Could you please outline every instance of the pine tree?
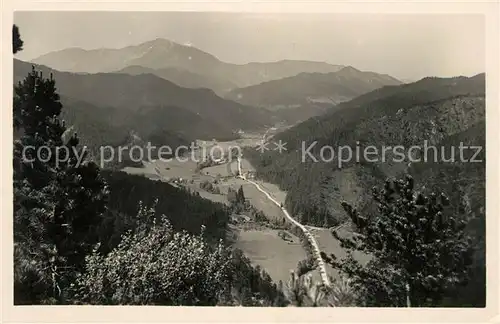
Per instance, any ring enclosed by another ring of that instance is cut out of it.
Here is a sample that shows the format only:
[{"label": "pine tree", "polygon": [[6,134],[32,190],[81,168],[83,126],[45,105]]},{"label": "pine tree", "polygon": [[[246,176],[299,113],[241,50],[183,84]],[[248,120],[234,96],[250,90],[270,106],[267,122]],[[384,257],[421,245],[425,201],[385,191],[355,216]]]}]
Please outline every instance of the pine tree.
[{"label": "pine tree", "polygon": [[[356,231],[352,238],[341,238],[335,230],[333,234],[348,251],[348,256],[340,261],[332,254],[331,258],[323,256],[325,260],[349,276],[358,296],[364,298],[360,302],[367,306],[438,306],[446,291],[466,282],[468,278],[467,269],[471,262],[472,251],[470,238],[465,233],[466,222],[453,214],[449,214],[445,208],[448,204],[448,198],[442,193],[432,193],[428,196],[414,190],[414,182],[411,175],[397,181],[387,181],[383,190],[373,189],[373,198],[378,204],[378,214],[370,217],[363,217],[351,206],[344,202],[342,205],[356,227]],[[359,251],[372,256],[372,260],[364,267],[352,255],[352,251]]]},{"label": "pine tree", "polygon": [[289,280],[287,284],[287,289],[288,297],[293,305],[299,307],[314,307],[323,306],[324,302],[325,295],[325,291],[321,285],[313,280],[310,272],[305,274],[299,275],[296,271],[291,271]]},{"label": "pine tree", "polygon": [[15,262],[15,303],[63,302],[65,289],[74,275],[83,268],[84,257],[91,249],[97,238],[93,227],[98,226],[106,206],[107,189],[100,175],[100,169],[93,163],[86,160],[84,149],[78,147],[78,138],[75,134],[65,141],[66,125],[59,118],[62,108],[52,75],[47,79],[33,67],[32,72],[14,88],[14,129],[20,132],[21,136],[14,144],[14,218]]},{"label": "pine tree", "polygon": [[19,30],[18,26],[14,24],[13,26],[12,33],[13,55],[14,54],[15,54],[23,49],[23,42],[20,36]]},{"label": "pine tree", "polygon": [[231,188],[228,188],[227,198],[230,203],[233,204],[237,204],[238,200],[238,196],[237,191],[236,191],[230,187]]},{"label": "pine tree", "polygon": [[290,303],[289,302],[284,294],[284,286],[282,280],[279,280],[279,281],[276,288],[277,292],[276,297],[274,303],[275,306],[280,307],[286,306]]},{"label": "pine tree", "polygon": [[242,186],[241,185],[237,192],[237,200],[239,203],[243,203],[245,202],[245,198]]}]

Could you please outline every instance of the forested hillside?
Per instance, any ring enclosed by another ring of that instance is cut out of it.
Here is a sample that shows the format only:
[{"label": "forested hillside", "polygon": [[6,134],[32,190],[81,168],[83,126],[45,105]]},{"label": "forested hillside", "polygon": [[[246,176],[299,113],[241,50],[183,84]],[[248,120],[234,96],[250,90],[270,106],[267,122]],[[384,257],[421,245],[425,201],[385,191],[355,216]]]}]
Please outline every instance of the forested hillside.
[{"label": "forested hillside", "polygon": [[[448,79],[426,78],[415,83],[379,89],[338,106],[336,110],[317,118],[310,119],[275,136],[272,141],[276,142],[281,140],[287,143],[287,151],[260,153],[254,150],[247,150],[246,155],[256,167],[258,177],[280,185],[287,192],[286,205],[303,222],[319,226],[330,226],[345,222],[352,224],[344,204],[348,203],[368,217],[377,214],[380,203],[372,198],[372,187],[378,187],[388,178],[399,177],[406,173],[414,176],[416,189],[426,193],[433,191],[441,192],[449,198],[449,207],[445,212],[465,222],[467,232],[472,238],[474,253],[471,280],[463,287],[459,287],[447,292],[442,305],[484,305],[485,286],[485,74],[469,78],[461,77]],[[341,146],[351,147],[351,159],[346,150],[339,165],[339,159]],[[330,145],[335,151],[333,159],[329,150],[324,153],[321,148]],[[376,148],[367,158],[363,153],[370,145]],[[460,146],[470,147],[461,153]],[[413,145],[420,149],[408,151]],[[356,155],[356,147],[361,154]]]},{"label": "forested hillside", "polygon": [[153,74],[162,78],[170,81],[182,87],[191,88],[205,88],[213,90],[216,93],[221,96],[230,89],[236,88],[236,84],[222,77],[211,77],[175,67],[169,67],[158,69],[147,68],[142,66],[129,66],[115,72],[133,75],[146,74]]},{"label": "forested hillside", "polygon": [[[157,147],[166,145],[174,149],[182,145],[188,146],[197,139],[211,139],[228,140],[238,138],[237,130],[259,128],[272,123],[271,113],[263,109],[242,106],[236,103],[217,97],[210,89],[186,89],[152,75],[140,75],[135,77],[127,74],[76,74],[61,72],[42,66],[35,66],[45,77],[51,75],[59,81],[57,90],[61,95],[61,101],[65,107],[61,114],[66,126],[79,133],[82,144],[87,146],[96,160],[100,160],[100,146],[115,146],[126,143],[131,133],[137,134],[143,141]],[[32,64],[14,60],[14,83],[20,82],[31,70]],[[116,163],[104,166],[117,167]]]},{"label": "forested hillside", "polygon": [[[140,142],[133,143],[145,147],[147,143],[156,148],[152,150],[152,158],[157,158],[157,148],[164,146],[171,147],[172,151],[181,146],[190,147],[191,143],[201,138],[206,139],[217,138],[221,140],[231,140],[239,137],[236,133],[220,127],[187,110],[171,106],[159,106],[143,107],[136,111],[129,111],[113,107],[98,107],[83,101],[62,97],[61,101],[65,107],[61,115],[66,124],[74,132],[78,132],[82,144],[87,146],[95,161],[101,161],[101,152],[105,153],[103,157],[104,167],[116,168],[120,166],[116,161],[106,162],[110,155],[110,150],[119,146],[131,145],[131,137],[135,136]],[[128,150],[123,158],[128,158]]]},{"label": "forested hillside", "polygon": [[[112,189],[109,196],[108,209],[114,213],[131,216],[135,215],[140,202],[147,206],[152,206],[157,200],[156,209],[157,216],[166,215],[176,231],[186,230],[191,234],[199,234],[201,227],[205,225],[205,233],[212,241],[225,240],[228,229],[229,213],[225,205],[214,203],[186,190],[176,188],[161,181],[153,181],[142,176],[128,174],[124,172],[110,171],[103,171],[103,177]],[[113,230],[118,237],[129,228],[125,228],[121,230]],[[113,223],[126,221],[119,218]]]},{"label": "forested hillside", "polygon": [[[183,88],[171,82],[151,74],[132,75],[115,73],[79,74],[60,72],[44,66],[37,66],[37,69],[47,76],[51,73],[59,81],[58,90],[62,96],[68,97],[102,107],[113,107],[127,110],[136,111],[143,107],[158,106],[168,106],[188,110],[222,129],[231,130],[260,128],[270,121],[270,114],[267,110],[245,106],[219,97],[212,91],[208,89],[193,89]],[[31,70],[33,64],[15,60],[14,67],[14,83],[18,81]]]},{"label": "forested hillside", "polygon": [[[409,171],[417,179],[427,187],[435,190],[439,188],[446,193],[454,204],[452,212],[460,217],[468,220],[467,231],[472,237],[475,250],[471,282],[465,287],[460,287],[448,295],[449,299],[458,303],[469,306],[485,304],[484,296],[486,295],[486,183],[486,142],[485,121],[482,120],[464,131],[444,139],[440,144],[447,149],[447,157],[451,157],[453,153],[450,148],[455,147],[454,157],[457,162],[461,159],[459,150],[455,149],[462,144],[477,147],[463,152],[463,158],[482,162],[455,163],[437,162],[432,161],[412,164]],[[453,301],[448,303],[453,305]]]},{"label": "forested hillside", "polygon": [[[288,192],[286,204],[295,214],[301,214],[304,221],[317,225],[337,223],[343,216],[340,200],[344,199],[363,204],[371,187],[388,176],[393,176],[406,170],[408,160],[395,163],[390,149],[382,162],[382,146],[403,146],[406,150],[413,145],[423,146],[423,141],[427,139],[429,145],[437,145],[448,137],[459,133],[479,123],[484,123],[485,110],[484,89],[484,74],[470,78],[461,77],[448,79],[427,78],[415,83],[382,88],[339,105],[336,110],[318,118],[312,118],[275,136],[272,140],[286,142],[287,151],[280,153],[275,151],[262,154],[254,150],[248,150],[247,155],[256,167],[258,176],[279,185]],[[363,155],[356,161],[356,147],[360,147],[360,151],[373,144],[379,152],[377,163],[367,162]],[[348,160],[348,153],[344,153],[344,160],[339,168],[337,153],[342,145],[352,148],[352,159]],[[326,154],[326,162],[321,160],[321,148],[325,146],[331,146],[335,151],[334,159],[330,161],[331,153]]]}]

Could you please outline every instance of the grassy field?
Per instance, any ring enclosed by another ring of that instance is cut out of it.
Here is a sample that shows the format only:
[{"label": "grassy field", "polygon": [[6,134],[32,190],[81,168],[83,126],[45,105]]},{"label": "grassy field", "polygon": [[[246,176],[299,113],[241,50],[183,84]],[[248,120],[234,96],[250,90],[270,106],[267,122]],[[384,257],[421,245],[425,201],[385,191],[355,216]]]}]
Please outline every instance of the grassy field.
[{"label": "grassy field", "polygon": [[[227,193],[229,187],[237,189],[242,186],[246,199],[256,208],[264,213],[268,218],[273,219],[282,220],[284,216],[280,208],[270,201],[253,185],[241,179],[232,177],[230,178],[224,179],[217,185],[222,192]],[[202,171],[203,175],[214,177],[218,175],[224,177],[230,174],[228,172],[237,171],[236,161],[232,161],[229,166],[227,165],[219,165],[206,168]],[[284,201],[286,193],[279,191],[278,187],[270,184],[263,184],[263,187],[271,193],[275,197]],[[245,171],[253,170],[249,162],[243,159],[242,162],[242,169]]]},{"label": "grassy field", "polygon": [[[286,198],[286,192],[282,191],[277,185],[272,184],[263,182],[259,180],[252,180],[255,182],[264,190],[270,194],[275,199],[284,203]],[[255,189],[261,196],[262,194],[261,192],[256,189]],[[253,188],[255,188],[254,185]]]},{"label": "grassy field", "polygon": [[161,175],[164,179],[168,179],[177,177],[181,177],[187,179],[191,179],[195,174],[196,164],[194,161],[190,161],[182,162],[174,159],[171,161],[163,161],[159,160],[152,162],[144,162],[144,167],[142,168],[127,167],[122,170],[124,171],[133,174],[156,175],[155,167],[159,170]]},{"label": "grassy field", "polygon": [[[345,250],[340,247],[340,243],[333,237],[329,229],[319,229],[309,227],[310,231],[314,236],[318,243],[320,250],[324,252],[329,256],[333,253],[336,257],[340,259],[346,256]],[[357,260],[363,264],[369,260],[368,256],[364,254],[355,252],[354,256]],[[338,271],[331,268],[331,266],[327,265],[327,272],[335,278],[339,277]],[[345,237],[349,235],[349,231],[342,229],[338,231],[341,237]]]},{"label": "grassy field", "polygon": [[266,229],[264,230],[240,231],[239,238],[235,246],[243,251],[247,257],[251,260],[253,264],[260,266],[267,271],[275,283],[282,279],[284,284],[288,281],[290,270],[295,270],[299,261],[306,258],[305,252],[301,244],[298,239],[294,237],[294,243],[287,242],[280,238],[277,230]]}]

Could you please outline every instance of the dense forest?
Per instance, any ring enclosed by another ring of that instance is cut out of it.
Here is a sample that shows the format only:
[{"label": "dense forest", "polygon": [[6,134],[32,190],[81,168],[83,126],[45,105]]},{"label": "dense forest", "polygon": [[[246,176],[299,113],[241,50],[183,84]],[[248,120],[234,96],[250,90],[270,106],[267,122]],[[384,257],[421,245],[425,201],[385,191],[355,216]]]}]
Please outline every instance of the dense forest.
[{"label": "dense forest", "polygon": [[[280,153],[271,150],[261,154],[249,148],[244,154],[256,168],[258,177],[277,184],[287,192],[286,206],[295,214],[301,214],[304,222],[319,226],[333,226],[345,217],[339,202],[342,198],[355,200],[360,203],[367,201],[370,188],[384,180],[388,176],[394,176],[407,170],[408,158],[399,163],[391,161],[393,156],[387,155],[384,162],[380,159],[382,147],[403,146],[406,150],[413,145],[422,146],[425,139],[430,145],[441,146],[440,142],[473,126],[484,123],[485,111],[485,78],[484,74],[469,78],[461,77],[448,79],[426,78],[416,83],[384,87],[341,104],[333,111],[322,116],[310,119],[275,136],[272,140],[276,142],[280,140],[286,143],[287,151]],[[363,154],[356,154],[356,148],[361,152],[369,146],[375,146],[379,153],[379,160],[374,163],[367,161]],[[321,149],[326,146],[334,149],[333,160],[328,160],[331,155],[325,153],[325,160],[321,160]],[[345,161],[339,166],[338,160],[342,146],[350,148],[352,159],[346,152],[342,157]],[[484,168],[484,159],[482,163],[473,163],[475,168]],[[465,163],[455,163],[457,168],[464,167]],[[481,145],[473,140],[467,145]],[[444,150],[447,157],[449,151]]]},{"label": "dense forest", "polygon": [[[139,202],[147,206],[155,205],[156,216],[166,215],[175,231],[185,230],[192,235],[199,234],[201,227],[205,225],[205,235],[215,242],[221,240],[225,241],[229,214],[228,208],[222,204],[218,204],[202,198],[198,195],[172,186],[162,181],[154,181],[138,175],[131,175],[124,172],[103,170],[102,175],[111,189],[109,196],[108,207],[110,211],[110,218],[105,221],[115,227],[122,227],[121,231],[114,228],[111,232],[119,239],[121,234],[129,229],[126,224],[126,219],[120,214],[131,216],[136,215]],[[104,237],[110,237],[108,232]]]}]

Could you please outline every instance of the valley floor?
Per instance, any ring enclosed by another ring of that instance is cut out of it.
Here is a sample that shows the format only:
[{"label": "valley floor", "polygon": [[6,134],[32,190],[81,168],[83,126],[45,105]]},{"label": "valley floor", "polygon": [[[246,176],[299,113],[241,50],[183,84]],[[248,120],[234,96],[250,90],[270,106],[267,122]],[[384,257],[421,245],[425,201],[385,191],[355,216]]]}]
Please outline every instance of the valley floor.
[{"label": "valley floor", "polygon": [[[227,194],[229,188],[236,190],[242,185],[246,200],[258,210],[263,212],[268,219],[278,221],[284,218],[283,211],[253,185],[242,179],[234,177],[238,169],[236,160],[228,163],[208,167],[198,171],[196,167],[196,161],[189,160],[182,162],[174,159],[168,162],[158,160],[144,163],[144,168],[138,168],[126,167],[124,171],[133,174],[141,174],[153,180],[167,181],[173,185],[180,186],[199,193],[201,197],[217,202],[229,205]],[[237,240],[233,246],[242,250],[253,263],[266,270],[275,282],[282,281],[286,284],[290,275],[290,271],[295,270],[299,261],[306,259],[307,255],[299,239],[293,235],[289,241],[283,240],[278,234],[280,230],[263,227],[252,229],[233,226],[233,230],[237,231]],[[330,229],[307,226],[315,238],[321,251],[328,254],[333,253],[337,256],[343,256],[344,253],[338,242],[330,233]],[[262,188],[278,201],[285,201],[286,192],[280,190],[278,186],[258,180],[253,180]],[[256,135],[242,140],[227,142],[217,142],[218,146],[224,148],[239,146],[256,146],[262,135]],[[206,181],[212,182],[216,180],[220,194],[212,193],[200,188],[200,184]],[[241,159],[242,169],[246,171],[255,170],[247,160]],[[339,276],[332,268],[327,265],[327,273],[335,278]],[[320,281],[319,270],[315,270],[312,277]],[[193,156],[199,156],[198,152]]]}]

